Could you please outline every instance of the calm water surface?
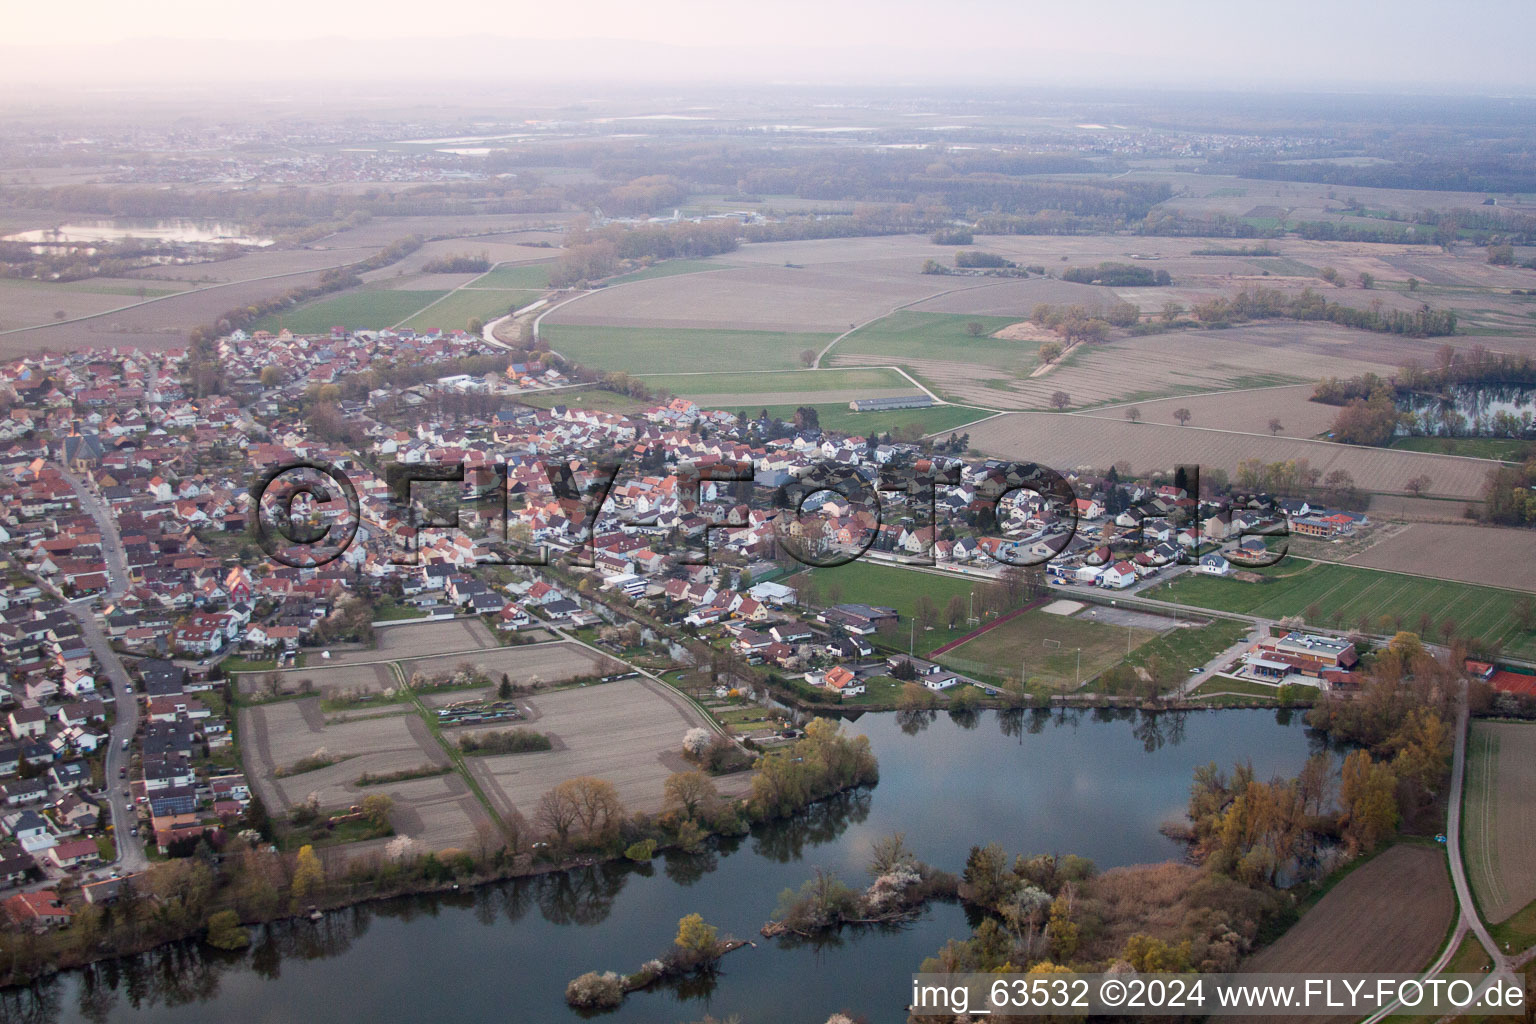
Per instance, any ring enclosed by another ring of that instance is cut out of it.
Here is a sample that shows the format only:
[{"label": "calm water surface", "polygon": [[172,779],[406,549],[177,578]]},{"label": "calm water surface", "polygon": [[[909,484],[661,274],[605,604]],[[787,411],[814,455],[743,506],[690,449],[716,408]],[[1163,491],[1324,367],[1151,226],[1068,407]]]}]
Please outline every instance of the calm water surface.
[{"label": "calm water surface", "polygon": [[822,1024],[836,1009],[854,1010],[874,1022],[902,1021],[911,972],[949,938],[963,936],[969,926],[959,905],[934,905],[916,922],[888,929],[849,931],[821,944],[763,941],[757,935],[783,889],[797,886],[819,866],[861,885],[871,839],[901,829],[920,858],[958,873],[972,844],[998,840],[1012,852],[1078,853],[1106,867],[1180,857],[1181,849],[1158,832],[1159,823],[1182,815],[1192,771],[1204,762],[1252,761],[1260,777],[1295,772],[1315,745],[1300,722],[1269,711],[1224,711],[1108,719],[1087,714],[1002,716],[988,711],[960,723],[944,715],[910,735],[893,714],[868,715],[848,727],[870,737],[882,771],[877,788],[828,803],[794,823],[765,828],[703,856],[658,858],[654,865],[597,867],[556,877],[487,887],[448,898],[408,898],[340,912],[315,925],[305,922],[260,931],[250,952],[220,957],[193,943],[63,977],[36,996],[12,993],[7,1018],[68,1021],[238,1022],[252,1024],[320,1020],[328,1024],[443,1021],[570,1022],[580,1020],[562,1001],[565,982],[587,969],[629,971],[670,944],[679,917],[696,910],[725,933],[758,939],[759,946],[729,955],[713,981],[629,996],[621,1009],[598,1019],[615,1024],[667,1024],[738,1013],[747,1024]]}]

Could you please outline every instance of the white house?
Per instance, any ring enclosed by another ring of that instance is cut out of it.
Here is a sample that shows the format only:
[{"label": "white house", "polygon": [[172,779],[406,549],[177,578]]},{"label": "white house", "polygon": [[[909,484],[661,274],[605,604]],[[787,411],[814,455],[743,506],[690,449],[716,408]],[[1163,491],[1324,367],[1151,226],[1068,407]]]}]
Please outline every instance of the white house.
[{"label": "white house", "polygon": [[1098,578],[1099,585],[1113,589],[1123,589],[1130,586],[1136,582],[1136,575],[1134,567],[1130,562],[1120,561],[1103,571]]}]

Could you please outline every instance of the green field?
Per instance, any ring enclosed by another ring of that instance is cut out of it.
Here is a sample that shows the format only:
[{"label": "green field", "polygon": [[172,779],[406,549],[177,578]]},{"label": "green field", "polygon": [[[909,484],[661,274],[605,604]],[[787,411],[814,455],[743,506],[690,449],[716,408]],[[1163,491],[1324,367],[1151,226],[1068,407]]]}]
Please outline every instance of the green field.
[{"label": "green field", "polygon": [[332,326],[343,326],[353,329],[380,329],[394,326],[448,293],[440,291],[393,290],[370,288],[323,298],[303,306],[261,318],[249,329],[276,332],[285,328],[297,334],[315,334],[328,332]]},{"label": "green field", "polygon": [[[994,339],[986,335],[1019,321],[1018,317],[979,316],[903,311],[895,312],[856,331],[837,344],[832,354],[843,356],[858,354],[894,364],[913,359],[938,359],[975,364],[1005,371],[1011,376],[1027,374],[1037,363],[1038,343]],[[966,323],[978,321],[985,327],[982,336],[972,337],[965,330]]]},{"label": "green field", "polygon": [[536,290],[528,290],[464,288],[448,294],[444,299],[417,313],[402,325],[417,330],[440,328],[446,331],[465,328],[471,317],[487,323],[508,313],[513,304],[522,307],[536,300],[541,293]]},{"label": "green field", "polygon": [[1240,680],[1224,677],[1216,677],[1206,681],[1189,693],[1192,697],[1206,697],[1221,694],[1229,694],[1262,699],[1277,700],[1279,687],[1245,680]]},{"label": "green field", "polygon": [[1206,625],[1198,627],[1183,627],[1162,634],[1135,650],[1128,660],[1131,665],[1145,667],[1154,656],[1182,671],[1207,665],[1212,659],[1235,644],[1248,633],[1247,624],[1235,620],[1215,619]]},{"label": "green field", "polygon": [[544,323],[540,332],[554,350],[592,369],[638,373],[676,373],[694,371],[756,369],[791,369],[799,365],[799,353],[806,349],[819,351],[833,335],[758,331],[652,328],[552,324]]},{"label": "green field", "polygon": [[1393,441],[1391,447],[1395,449],[1517,462],[1523,461],[1536,452],[1536,442],[1507,438],[1402,437]]},{"label": "green field", "polygon": [[730,268],[729,264],[693,259],[672,259],[660,262],[644,268],[609,279],[604,284],[613,285],[657,278]]},{"label": "green field", "polygon": [[886,368],[792,370],[761,373],[696,373],[644,374],[643,379],[647,386],[682,396],[734,394],[811,393],[867,388],[874,389],[905,388],[916,392],[909,381],[896,371]]},{"label": "green field", "polygon": [[109,284],[90,278],[69,282],[41,281],[26,279],[0,278],[0,289],[33,290],[39,293],[77,293],[118,295],[133,299],[139,298],[142,291],[144,299],[182,293],[192,287],[190,283],[157,281],[151,284],[149,280],[142,286],[125,283],[118,278]]},{"label": "green field", "polygon": [[984,680],[998,681],[1002,676],[1018,677],[1022,669],[1030,683],[1042,683],[1055,689],[1069,690],[1125,658],[1128,640],[1133,650],[1158,635],[1150,630],[1123,627],[1079,617],[1049,614],[1041,610],[1032,610],[1016,617],[939,657],[940,662],[956,670]]},{"label": "green field", "polygon": [[1490,643],[1503,642],[1505,653],[1516,657],[1536,655],[1536,634],[1520,628],[1513,609],[1520,595],[1512,591],[1287,557],[1279,565],[1257,571],[1268,579],[1260,584],[1187,573],[1172,585],[1172,599],[1184,604],[1276,619],[1290,615],[1304,615],[1314,604],[1320,616],[1315,625],[1353,628],[1365,617],[1372,633],[1392,633],[1401,628],[1418,632],[1420,615],[1428,614],[1438,643],[1441,623],[1452,619],[1460,635]]},{"label": "green field", "polygon": [[[849,409],[847,403],[812,404],[817,411],[819,424],[824,429],[857,435],[882,434],[905,428],[915,428],[923,434],[947,431],[992,414],[961,405],[947,405],[918,409],[880,411],[859,413]],[[766,407],[768,414],[787,421],[792,421],[796,405],[771,405]],[[748,406],[746,411],[755,417],[761,407]]]},{"label": "green field", "polygon": [[1318,275],[1318,268],[1289,257],[1264,257],[1248,260],[1258,269],[1279,276],[1314,277]]},{"label": "green field", "polygon": [[[950,598],[957,595],[969,601],[972,589],[990,585],[990,581],[965,579],[956,576],[878,564],[865,558],[842,566],[809,569],[781,581],[785,585],[803,591],[808,581],[813,581],[816,592],[814,604],[819,607],[836,603],[859,603],[894,608],[902,619],[890,639],[893,645],[905,651],[911,636],[911,617],[918,597],[925,594],[934,600],[942,613]],[[941,623],[926,631],[917,630],[914,650],[920,656],[969,632],[971,628],[962,622],[952,631]]]},{"label": "green field", "polygon": [[478,289],[528,289],[543,290],[548,288],[550,275],[553,268],[553,261],[548,262],[497,266],[473,281],[472,286]]},{"label": "green field", "polygon": [[550,409],[557,405],[563,405],[572,408],[609,412],[626,415],[640,411],[650,404],[615,392],[588,387],[577,390],[560,390],[548,392],[536,392],[517,396],[516,401],[521,404],[537,408]]}]

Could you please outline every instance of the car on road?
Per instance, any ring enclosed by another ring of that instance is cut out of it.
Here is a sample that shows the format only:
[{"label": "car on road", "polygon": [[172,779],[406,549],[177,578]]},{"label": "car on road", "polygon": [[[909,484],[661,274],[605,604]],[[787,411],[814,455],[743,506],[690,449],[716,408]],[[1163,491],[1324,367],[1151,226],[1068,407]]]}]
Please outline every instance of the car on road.
[{"label": "car on road", "polygon": [[130,833],[131,836],[136,837],[139,835],[139,829],[136,825],[131,828]]},{"label": "car on road", "polygon": [[119,779],[126,779],[127,775],[127,766],[122,766],[124,767],[120,767],[119,774]]},{"label": "car on road", "polygon": [[1203,666],[1196,666],[1189,669],[1189,673],[1192,675],[1197,674],[1203,671]]},{"label": "car on road", "polygon": [[123,795],[125,799],[131,800],[132,796],[131,794],[131,790],[125,788],[123,791]]}]

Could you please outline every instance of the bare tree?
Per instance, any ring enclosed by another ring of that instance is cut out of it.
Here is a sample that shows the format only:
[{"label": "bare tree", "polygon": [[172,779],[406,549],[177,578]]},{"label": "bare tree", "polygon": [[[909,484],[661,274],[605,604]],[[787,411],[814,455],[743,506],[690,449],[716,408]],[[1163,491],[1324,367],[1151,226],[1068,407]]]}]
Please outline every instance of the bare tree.
[{"label": "bare tree", "polygon": [[1142,416],[1141,412],[1137,406],[1133,406],[1125,410],[1124,416],[1129,421],[1133,423],[1137,423],[1141,420]]},{"label": "bare tree", "polygon": [[1273,437],[1284,429],[1283,425],[1278,418],[1270,418],[1268,425],[1269,430]]},{"label": "bare tree", "polygon": [[1432,480],[1428,475],[1421,474],[1412,478],[1406,482],[1405,488],[1416,497],[1431,486]]},{"label": "bare tree", "polygon": [[1192,412],[1186,407],[1180,407],[1174,411],[1173,415],[1175,419],[1179,421],[1180,425],[1187,425],[1187,423],[1192,417]]},{"label": "bare tree", "polygon": [[1064,391],[1057,390],[1051,396],[1050,401],[1052,406],[1059,410],[1065,410],[1071,403],[1071,398],[1069,394]]}]

